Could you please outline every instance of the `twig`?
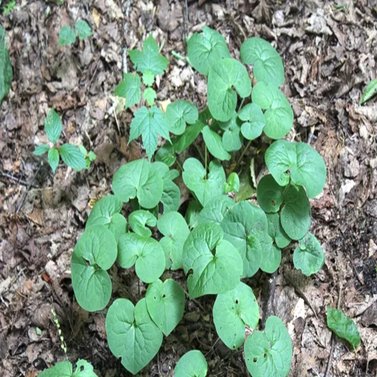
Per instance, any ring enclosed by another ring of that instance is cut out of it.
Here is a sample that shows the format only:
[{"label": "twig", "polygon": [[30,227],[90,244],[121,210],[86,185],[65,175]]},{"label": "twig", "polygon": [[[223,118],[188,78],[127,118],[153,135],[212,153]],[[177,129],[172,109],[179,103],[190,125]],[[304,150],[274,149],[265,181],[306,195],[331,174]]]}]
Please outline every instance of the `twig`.
[{"label": "twig", "polygon": [[187,27],[189,20],[188,5],[188,1],[186,0],[184,0],[183,13],[183,40],[186,41],[187,37]]},{"label": "twig", "polygon": [[[20,178],[18,178],[8,173],[3,173],[5,172],[0,171],[0,177],[7,178],[5,179],[11,180],[19,184],[24,186],[28,186],[29,184],[28,182]],[[32,185],[29,187],[36,188],[37,188],[37,186]]]}]

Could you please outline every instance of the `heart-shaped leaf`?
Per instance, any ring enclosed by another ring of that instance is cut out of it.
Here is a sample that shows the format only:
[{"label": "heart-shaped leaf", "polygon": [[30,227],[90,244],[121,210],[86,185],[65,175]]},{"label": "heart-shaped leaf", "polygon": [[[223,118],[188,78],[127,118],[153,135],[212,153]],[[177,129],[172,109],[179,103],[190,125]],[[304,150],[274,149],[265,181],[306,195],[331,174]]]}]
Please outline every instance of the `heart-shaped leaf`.
[{"label": "heart-shaped leaf", "polygon": [[171,279],[168,279],[163,282],[161,280],[157,280],[149,286],[146,295],[146,302],[148,311],[152,319],[166,337],[171,333],[181,320],[183,318],[185,302],[185,295],[183,290],[178,283]]},{"label": "heart-shaped leaf", "polygon": [[235,193],[239,191],[240,187],[240,180],[238,174],[235,172],[233,172],[228,176],[225,188],[225,192],[228,193],[234,192]]},{"label": "heart-shaped leaf", "polygon": [[239,282],[242,272],[242,260],[239,254],[232,244],[223,239],[223,231],[219,225],[213,223],[211,224],[200,224],[189,235],[184,245],[183,252],[183,264],[185,273],[188,274],[187,283],[190,297],[195,298],[207,294],[214,294],[223,293],[235,287]]},{"label": "heart-shaped leaf", "polygon": [[147,238],[151,236],[152,234],[151,230],[147,227],[155,227],[157,224],[157,220],[155,216],[151,212],[144,210],[136,210],[131,213],[128,218],[130,229],[131,227],[132,231],[141,236]]},{"label": "heart-shaped leaf", "polygon": [[188,126],[185,131],[185,132],[176,139],[173,144],[174,150],[177,153],[181,153],[189,147],[196,139],[205,125],[200,121],[197,121],[194,125]]},{"label": "heart-shaped leaf", "polygon": [[237,93],[241,98],[245,98],[249,96],[251,92],[251,82],[246,68],[237,60],[230,58],[225,58],[215,65],[211,66],[208,77],[208,107],[213,117],[218,120],[224,122],[230,120],[235,111],[237,103]]},{"label": "heart-shaped leaf", "polygon": [[199,116],[197,107],[191,103],[187,101],[182,100],[178,100],[168,105],[166,111],[166,115],[169,125],[170,132],[176,135],[180,135],[184,133],[187,124],[193,124],[197,121]]},{"label": "heart-shaped leaf", "polygon": [[284,248],[288,246],[290,244],[291,240],[286,233],[282,227],[280,222],[280,218],[279,214],[275,213],[271,213],[273,214],[267,214],[268,224],[268,230],[269,234],[273,239],[275,243],[278,248]]},{"label": "heart-shaped leaf", "polygon": [[270,43],[263,39],[258,37],[247,38],[242,44],[240,52],[242,62],[245,64],[249,64],[253,65],[253,72],[256,80],[270,83],[277,87],[284,83],[284,68],[282,59],[274,47],[272,47]]},{"label": "heart-shaped leaf", "polygon": [[260,136],[266,124],[265,117],[262,110],[260,106],[255,103],[251,103],[244,106],[239,112],[238,116],[243,122],[241,126],[241,132],[244,137],[249,140],[253,140]]},{"label": "heart-shaped leaf", "polygon": [[219,134],[218,134],[207,126],[205,126],[202,131],[203,138],[207,148],[211,155],[212,155],[222,161],[227,160],[229,160],[231,156],[225,149],[222,143],[222,140]]},{"label": "heart-shaped leaf", "polygon": [[244,343],[245,337],[245,332],[246,328],[256,329],[259,319],[259,307],[255,297],[251,288],[242,282],[240,282],[233,290],[217,295],[213,308],[213,318],[217,334],[227,347],[231,349],[235,349],[239,347]]},{"label": "heart-shaped leaf", "polygon": [[184,354],[179,360],[174,370],[174,377],[206,377],[208,368],[207,362],[204,356],[201,351],[197,350],[193,350]]},{"label": "heart-shaped leaf", "polygon": [[220,225],[224,217],[228,210],[236,204],[231,198],[226,195],[221,195],[210,200],[200,212],[199,217],[199,223],[215,223]]},{"label": "heart-shaped leaf", "polygon": [[141,99],[141,81],[139,76],[135,73],[126,73],[123,78],[121,82],[119,83],[115,89],[115,95],[120,97],[125,98],[125,108],[129,108],[139,103]]},{"label": "heart-shaped leaf", "polygon": [[267,249],[262,258],[261,261],[260,269],[264,272],[272,274],[273,273],[279,268],[281,261],[282,256],[281,254],[281,250],[273,244],[271,247]]},{"label": "heart-shaped leaf", "polygon": [[114,264],[117,256],[117,244],[113,233],[103,226],[93,226],[86,230],[77,242],[72,255],[71,269],[72,277],[72,285],[77,301],[82,308],[88,311],[93,311],[102,310],[110,300],[112,288],[110,277],[106,271]]},{"label": "heart-shaped leaf", "polygon": [[111,223],[113,215],[117,214],[121,211],[122,207],[122,202],[116,196],[109,194],[111,195],[107,195],[96,202],[87,220],[86,225],[87,230],[90,226],[102,225],[108,225]]},{"label": "heart-shaped leaf", "polygon": [[114,301],[107,312],[106,321],[106,331],[109,347],[114,356],[121,359],[122,365],[130,372],[135,375],[150,362],[160,349],[162,343],[163,335],[161,331],[151,319],[147,309],[145,299],[140,300],[135,307],[131,301],[122,298]]},{"label": "heart-shaped leaf", "polygon": [[274,179],[272,175],[265,175],[259,182],[257,188],[257,197],[258,203],[263,210],[267,213],[273,213],[278,212],[283,201],[283,195],[284,187],[280,186]]},{"label": "heart-shaped leaf", "polygon": [[160,244],[155,240],[151,238],[146,238],[134,233],[127,233],[119,237],[118,244],[118,256],[117,263],[123,268],[129,268],[135,265],[135,270],[138,277],[145,283],[152,283],[158,279],[161,276],[165,269],[165,257],[164,252]]},{"label": "heart-shaped leaf", "polygon": [[264,331],[255,331],[245,340],[244,353],[247,369],[253,377],[264,377],[268,376],[279,377],[286,377],[289,372],[292,356],[292,342],[288,332],[282,321],[277,317],[271,316],[267,319]]},{"label": "heart-shaped leaf", "polygon": [[305,237],[299,241],[299,246],[295,250],[293,256],[293,261],[295,268],[300,269],[304,275],[309,276],[314,274],[318,272],[322,267],[325,261],[325,256],[322,248],[320,243],[316,237],[312,233],[307,233]]},{"label": "heart-shaped leaf", "polygon": [[326,179],[326,167],[323,159],[321,155],[309,145],[305,143],[290,142],[285,140],[277,140],[266,150],[265,159],[267,167],[278,184],[285,187],[290,181],[297,185],[304,186],[309,198],[313,198],[322,192]]},{"label": "heart-shaped leaf", "polygon": [[57,363],[52,367],[45,370],[38,375],[38,377],[97,377],[93,370],[93,366],[85,360],[81,359],[77,361],[75,370],[73,373],[73,366],[69,361],[65,361]]},{"label": "heart-shaped leaf", "polygon": [[237,151],[241,149],[242,145],[242,138],[240,134],[241,128],[238,122],[238,117],[237,113],[234,113],[230,120],[226,122],[220,122],[220,126],[224,131],[222,137],[222,144],[224,148],[227,152]]}]

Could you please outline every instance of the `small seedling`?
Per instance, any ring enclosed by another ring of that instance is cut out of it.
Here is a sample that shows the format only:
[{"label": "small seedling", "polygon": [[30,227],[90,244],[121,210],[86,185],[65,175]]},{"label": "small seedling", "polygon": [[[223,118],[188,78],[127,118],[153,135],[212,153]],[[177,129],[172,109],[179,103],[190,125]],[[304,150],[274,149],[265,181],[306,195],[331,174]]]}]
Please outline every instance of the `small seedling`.
[{"label": "small seedling", "polygon": [[59,34],[59,43],[61,46],[65,46],[74,44],[79,37],[79,40],[84,40],[88,38],[92,35],[92,31],[90,26],[85,20],[81,20],[81,19],[76,21],[74,28],[68,25],[61,27]]},{"label": "small seedling", "polygon": [[15,9],[17,4],[16,5],[16,0],[10,0],[6,2],[7,3],[2,6],[4,16],[6,16],[12,13],[14,9]]},{"label": "small seedling", "polygon": [[377,79],[373,79],[375,80],[371,80],[368,84],[364,89],[360,100],[360,105],[362,105],[373,97],[377,94]]}]

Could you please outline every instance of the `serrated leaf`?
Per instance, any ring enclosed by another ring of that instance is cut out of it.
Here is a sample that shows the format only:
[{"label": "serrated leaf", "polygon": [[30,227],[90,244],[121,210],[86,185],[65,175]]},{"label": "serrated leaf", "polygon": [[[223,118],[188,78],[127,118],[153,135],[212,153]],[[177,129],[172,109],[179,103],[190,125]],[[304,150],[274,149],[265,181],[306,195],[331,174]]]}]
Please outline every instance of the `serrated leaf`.
[{"label": "serrated leaf", "polygon": [[36,156],[41,156],[48,152],[50,148],[50,146],[46,144],[40,144],[39,146],[38,144],[33,152],[33,154]]},{"label": "serrated leaf", "polygon": [[197,121],[195,124],[186,128],[185,132],[176,139],[173,144],[174,150],[177,153],[181,153],[189,147],[196,139],[205,125],[200,121]]},{"label": "serrated leaf", "polygon": [[167,120],[169,124],[169,129],[173,134],[177,135],[181,135],[184,133],[187,124],[194,124],[198,119],[199,114],[196,106],[187,101],[182,100],[178,100],[168,105],[166,110],[166,114]]},{"label": "serrated leaf", "polygon": [[232,157],[231,156],[225,149],[222,143],[222,140],[219,134],[218,134],[207,126],[205,126],[202,130],[203,139],[210,154],[217,158],[221,161],[228,160]]},{"label": "serrated leaf", "polygon": [[149,238],[152,234],[151,230],[147,227],[155,227],[157,224],[157,220],[155,216],[151,212],[144,210],[136,210],[131,213],[128,218],[129,225],[133,232],[143,237]]},{"label": "serrated leaf", "polygon": [[131,107],[140,102],[141,98],[141,81],[139,76],[135,73],[126,73],[121,82],[117,86],[114,91],[115,95],[120,97],[125,98],[125,107],[127,108]]},{"label": "serrated leaf", "polygon": [[232,244],[223,239],[223,231],[219,225],[213,223],[211,224],[200,224],[189,235],[184,245],[183,252],[183,265],[185,273],[188,274],[187,282],[190,298],[194,298],[208,294],[216,294],[223,293],[236,287],[241,277],[242,271],[242,260],[239,254]]},{"label": "serrated leaf", "polygon": [[208,78],[208,107],[213,117],[218,120],[224,122],[230,120],[236,109],[237,101],[237,93],[242,98],[249,96],[251,92],[251,82],[246,68],[237,60],[230,58],[225,58],[220,63],[215,65],[210,68]]},{"label": "serrated leaf", "polygon": [[357,327],[355,323],[352,319],[347,316],[340,310],[328,307],[326,311],[327,326],[339,337],[347,341],[351,345],[353,349],[357,348],[361,344],[361,339]]},{"label": "serrated leaf", "polygon": [[163,282],[161,280],[157,280],[148,287],[145,297],[148,311],[152,319],[166,337],[174,330],[183,317],[185,302],[185,295],[183,290],[178,283],[171,279],[168,279]]},{"label": "serrated leaf", "polygon": [[273,247],[268,248],[264,254],[262,260],[261,259],[260,269],[264,272],[271,274],[275,272],[279,267],[282,259],[281,251],[277,246],[273,245],[271,246]]},{"label": "serrated leaf", "polygon": [[57,142],[61,134],[63,126],[59,115],[54,109],[50,109],[46,117],[44,124],[44,130],[50,142],[55,143]]},{"label": "serrated leaf", "polygon": [[254,87],[252,93],[252,101],[265,111],[264,115],[265,123],[263,130],[266,135],[272,139],[280,139],[289,133],[293,125],[294,114],[290,103],[282,92],[271,84],[260,81]]},{"label": "serrated leaf", "polygon": [[143,93],[143,99],[147,102],[148,106],[153,106],[154,103],[157,96],[157,95],[156,91],[152,88],[149,87],[145,89]]},{"label": "serrated leaf", "polygon": [[184,354],[179,360],[174,370],[174,377],[206,377],[207,375],[208,367],[207,362],[204,356],[201,351],[197,350],[193,350]]},{"label": "serrated leaf", "polygon": [[143,83],[147,86],[152,86],[154,82],[155,78],[153,72],[149,71],[145,71],[144,73],[143,71],[142,77]]},{"label": "serrated leaf", "polygon": [[65,164],[73,169],[73,170],[78,171],[85,169],[87,166],[85,159],[80,150],[76,145],[68,144],[63,144],[59,149],[60,155]]},{"label": "serrated leaf", "polygon": [[225,192],[227,193],[234,192],[238,192],[240,188],[240,182],[238,174],[234,172],[233,172],[228,176],[225,188]]},{"label": "serrated leaf", "polygon": [[260,81],[268,82],[277,87],[284,83],[284,68],[282,59],[274,47],[272,47],[270,43],[263,39],[258,37],[247,38],[242,44],[240,52],[242,62],[245,64],[249,64],[253,65],[253,71],[255,79],[259,82]]},{"label": "serrated leaf", "polygon": [[208,27],[204,27],[202,33],[194,33],[192,37],[188,40],[187,45],[188,57],[191,65],[199,72],[205,75],[208,75],[210,67],[218,64],[224,58],[229,58],[230,54],[224,37],[216,31]]},{"label": "serrated leaf", "polygon": [[242,282],[240,282],[233,290],[217,295],[213,308],[213,318],[217,334],[227,347],[231,349],[236,349],[244,343],[246,330],[248,328],[255,329],[259,321],[259,307],[255,297],[251,288]]},{"label": "serrated leaf", "polygon": [[312,233],[307,233],[304,238],[299,241],[299,245],[295,250],[293,256],[293,262],[296,269],[300,269],[304,275],[309,276],[314,274],[318,272],[322,267],[325,261],[325,256],[322,248],[320,243],[316,237]]},{"label": "serrated leaf", "polygon": [[200,212],[199,217],[199,223],[212,223],[221,224],[224,217],[230,208],[231,208],[236,204],[231,198],[226,195],[220,195],[222,196],[215,197],[208,201],[204,207]]},{"label": "serrated leaf", "polygon": [[91,312],[101,310],[107,305],[111,297],[112,285],[110,277],[106,271],[114,264],[117,256],[117,245],[114,234],[103,226],[93,226],[86,230],[76,244],[72,256],[71,266],[72,278],[72,284],[76,299],[80,306],[84,309]]},{"label": "serrated leaf", "polygon": [[48,162],[53,172],[54,174],[59,164],[60,157],[59,155],[59,151],[57,150],[58,149],[54,147],[48,150]]},{"label": "serrated leaf", "polygon": [[264,331],[255,331],[245,340],[244,354],[246,365],[248,370],[253,377],[264,377],[268,376],[279,377],[286,377],[289,372],[292,356],[292,342],[288,332],[282,321],[277,317],[271,316],[267,319]]},{"label": "serrated leaf", "polygon": [[163,337],[162,333],[149,316],[146,304],[145,299],[140,300],[135,307],[128,299],[116,299],[110,307],[106,316],[106,331],[109,347],[114,356],[121,359],[122,365],[130,372],[135,375],[150,362],[157,353],[161,346]]},{"label": "serrated leaf", "polygon": [[284,248],[288,246],[290,244],[291,240],[285,232],[281,225],[280,221],[280,217],[279,214],[275,213],[270,213],[272,214],[267,214],[268,224],[268,230],[269,234],[273,239],[275,243],[278,248]]},{"label": "serrated leaf", "polygon": [[154,76],[158,75],[162,75],[168,65],[168,60],[162,55],[160,53],[158,44],[152,36],[149,36],[144,42],[142,51],[136,50],[130,50],[129,53],[130,58],[135,67],[138,72],[151,74],[151,72]]},{"label": "serrated leaf", "polygon": [[263,210],[267,213],[274,213],[278,212],[283,201],[283,195],[284,187],[280,186],[274,179],[272,175],[265,175],[259,182],[257,188],[257,197],[258,203]]},{"label": "serrated leaf", "polygon": [[118,242],[118,254],[117,263],[123,268],[131,268],[134,264],[137,276],[145,283],[151,283],[157,280],[161,276],[165,269],[165,257],[164,252],[160,244],[155,240],[151,238],[146,238],[134,233],[127,233],[120,236]]},{"label": "serrated leaf", "polygon": [[210,162],[208,176],[205,169],[197,159],[193,158],[189,158],[184,162],[182,176],[185,184],[195,195],[201,204],[204,206],[212,198],[224,194],[224,187],[226,180],[224,170],[221,165],[213,161]]},{"label": "serrated leaf", "polygon": [[5,38],[6,33],[4,28],[0,24],[0,104],[8,93],[11,87],[11,83],[13,78],[13,71],[8,49],[7,48]]},{"label": "serrated leaf", "polygon": [[268,169],[278,184],[285,187],[292,179],[292,183],[305,187],[306,192],[309,198],[313,198],[322,192],[326,179],[326,167],[322,156],[314,149],[310,145],[303,143],[290,142],[285,140],[277,140],[266,150],[265,157],[265,161]]},{"label": "serrated leaf", "polygon": [[62,27],[61,28],[59,32],[59,43],[61,46],[65,46],[74,44],[76,40],[76,34],[75,32],[70,26],[66,25]]},{"label": "serrated leaf", "polygon": [[260,106],[255,103],[251,103],[244,106],[240,111],[238,115],[243,122],[241,126],[241,132],[244,137],[248,140],[253,140],[261,135],[266,123],[264,114]]},{"label": "serrated leaf", "polygon": [[75,24],[75,29],[76,33],[80,40],[83,40],[88,38],[92,35],[92,31],[90,25],[84,20],[80,20],[82,19],[78,20],[77,20]]},{"label": "serrated leaf", "polygon": [[130,135],[129,142],[137,138],[141,135],[142,137],[143,145],[150,160],[157,148],[158,138],[161,136],[170,141],[169,132],[169,127],[164,113],[160,109],[154,106],[149,109],[145,107],[141,107],[134,113],[134,117],[131,123],[130,130]]},{"label": "serrated leaf", "polygon": [[370,99],[377,94],[377,79],[374,79],[373,81],[372,79],[364,89],[362,95],[360,99],[360,105],[364,104],[366,102]]}]

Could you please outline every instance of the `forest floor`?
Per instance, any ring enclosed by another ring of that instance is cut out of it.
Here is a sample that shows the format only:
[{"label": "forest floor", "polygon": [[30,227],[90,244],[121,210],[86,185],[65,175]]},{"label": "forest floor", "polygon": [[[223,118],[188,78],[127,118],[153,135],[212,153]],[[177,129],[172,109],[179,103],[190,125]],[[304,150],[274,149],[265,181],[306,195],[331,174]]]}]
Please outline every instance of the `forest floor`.
[{"label": "forest floor", "polygon": [[[138,142],[127,143],[130,113],[125,111],[115,117],[113,92],[125,68],[125,49],[139,47],[146,36],[151,32],[163,46],[162,51],[170,60],[169,68],[159,83],[158,101],[188,99],[203,108],[206,97],[204,79],[181,60],[175,60],[172,51],[185,55],[185,37],[207,25],[221,32],[229,42],[231,52],[237,56],[241,43],[246,37],[258,35],[274,43],[285,63],[286,83],[283,88],[293,107],[295,115],[293,139],[310,143],[325,159],[329,172],[323,195],[312,201],[312,231],[321,241],[326,252],[326,261],[322,270],[312,278],[304,278],[292,269],[291,253],[287,253],[277,275],[274,296],[274,311],[287,325],[294,342],[294,352],[290,376],[377,376],[377,144],[376,140],[377,100],[372,100],[362,107],[358,104],[362,90],[369,81],[377,76],[377,7],[373,0],[308,1],[228,0],[223,2],[189,1],[187,11],[183,0],[113,0],[81,1],[65,0],[61,6],[52,1],[17,0],[17,6],[9,15],[0,17],[1,25],[6,29],[14,76],[11,91],[0,107],[0,371],[2,377],[37,376],[39,371],[64,358],[57,330],[51,317],[51,308],[55,308],[68,348],[68,357],[72,362],[81,357],[92,362],[99,376],[109,377],[129,375],[108,350],[104,329],[105,311],[90,315],[80,309],[74,299],[70,279],[70,258],[74,244],[83,230],[90,209],[87,203],[109,191],[112,175],[122,163],[142,156],[144,152]],[[209,376],[247,376],[241,351],[231,352],[217,338],[211,318],[213,298],[206,296],[188,304],[184,320],[165,341],[159,353],[140,375],[145,376],[171,376],[176,362],[184,352],[194,348],[202,350],[209,362]],[[98,158],[90,170],[76,173],[61,165],[54,176],[47,163],[32,154],[36,144],[44,141],[43,124],[46,112],[53,106],[63,117],[65,141],[82,144],[96,152]],[[325,317],[326,306],[339,307],[356,322],[362,338],[362,345],[353,352],[327,329]],[[68,47],[58,46],[58,35],[61,25],[73,24],[77,18],[88,20],[94,32],[91,38]],[[266,299],[260,284],[254,282],[256,295],[261,303]],[[254,281],[267,279],[262,273]]]}]

